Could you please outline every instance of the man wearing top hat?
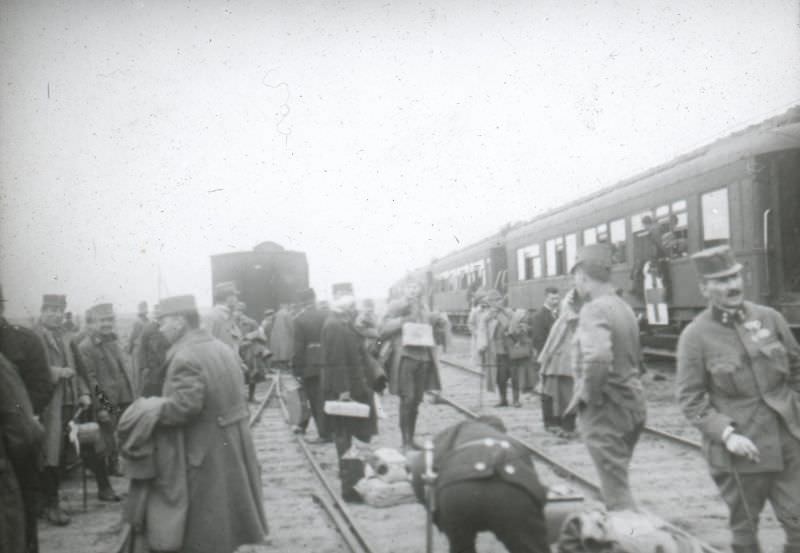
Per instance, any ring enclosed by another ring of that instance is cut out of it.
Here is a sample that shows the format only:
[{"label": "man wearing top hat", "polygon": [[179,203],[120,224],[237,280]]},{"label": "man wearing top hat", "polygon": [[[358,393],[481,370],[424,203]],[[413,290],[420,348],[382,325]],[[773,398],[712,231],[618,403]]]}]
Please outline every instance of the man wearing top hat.
[{"label": "man wearing top hat", "polygon": [[[162,393],[163,403],[158,407],[156,432],[163,432],[173,454],[160,458],[168,464],[160,467],[168,472],[162,477],[177,485],[185,481],[187,488],[183,496],[185,511],[172,517],[155,517],[154,523],[163,525],[159,532],[178,532],[178,550],[199,553],[233,552],[241,545],[261,543],[268,531],[263,507],[260,469],[248,423],[248,409],[241,390],[244,383],[238,356],[229,347],[214,339],[208,330],[201,327],[194,297],[189,295],[166,298],[159,302],[159,320],[161,331],[171,345],[167,357],[168,368]],[[170,507],[181,510],[180,502],[170,500]],[[154,481],[157,494],[161,488],[157,477]],[[186,471],[186,481],[179,477],[181,471]]]},{"label": "man wearing top hat", "polygon": [[728,246],[720,246],[699,252],[692,256],[700,281],[700,289],[709,304],[682,333],[679,340],[676,386],[678,400],[685,415],[703,434],[703,447],[712,477],[729,509],[734,553],[759,552],[757,535],[758,519],[767,499],[786,532],[785,553],[800,553],[800,348],[783,316],[774,309],[744,301],[742,267],[734,258]]},{"label": "man wearing top hat", "polygon": [[618,296],[611,281],[611,250],[605,243],[585,246],[579,250],[572,271],[575,287],[583,302],[573,343],[573,355],[576,371],[575,392],[565,414],[576,411],[580,433],[599,474],[603,499],[609,510],[636,509],[628,479],[628,468],[635,446],[646,421],[646,405],[639,373],[640,349],[638,324],[632,308]]},{"label": "man wearing top hat", "polygon": [[211,335],[226,344],[238,355],[241,334],[234,318],[234,311],[238,302],[238,297],[239,293],[234,282],[230,281],[225,281],[215,285],[213,294],[214,304],[213,310],[210,316],[208,327]]},{"label": "man wearing top hat", "polygon": [[119,417],[134,399],[133,389],[125,365],[122,352],[115,329],[115,315],[111,303],[100,303],[89,309],[94,326],[78,345],[79,355],[86,374],[88,385],[95,401],[96,416],[104,438],[109,472],[114,475],[121,475],[118,464],[118,449],[114,435]]}]

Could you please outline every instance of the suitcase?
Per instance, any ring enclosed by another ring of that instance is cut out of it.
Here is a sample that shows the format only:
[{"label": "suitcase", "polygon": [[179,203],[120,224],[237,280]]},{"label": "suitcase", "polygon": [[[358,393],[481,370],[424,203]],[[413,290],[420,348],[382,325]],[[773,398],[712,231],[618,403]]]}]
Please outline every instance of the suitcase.
[{"label": "suitcase", "polygon": [[366,404],[355,401],[341,401],[327,400],[324,405],[324,412],[329,415],[334,416],[340,416],[358,418],[369,418],[370,406]]},{"label": "suitcase", "polygon": [[300,385],[296,382],[291,382],[285,386],[284,394],[284,398],[289,416],[289,422],[292,426],[297,425],[306,418],[307,412],[310,408],[305,400],[305,395]]}]

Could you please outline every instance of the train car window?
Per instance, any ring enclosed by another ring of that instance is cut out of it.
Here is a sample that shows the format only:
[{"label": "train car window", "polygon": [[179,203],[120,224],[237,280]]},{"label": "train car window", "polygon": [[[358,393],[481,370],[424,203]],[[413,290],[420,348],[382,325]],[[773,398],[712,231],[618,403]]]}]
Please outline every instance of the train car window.
[{"label": "train car window", "polygon": [[656,219],[661,219],[665,217],[668,217],[670,212],[669,209],[669,205],[664,205],[656,208],[655,213]]},{"label": "train car window", "polygon": [[681,200],[672,203],[670,211],[668,215],[658,219],[662,236],[662,244],[670,258],[676,258],[688,255],[688,219],[687,204],[685,200]]},{"label": "train car window", "polygon": [[588,228],[583,231],[583,245],[591,245],[597,243],[597,235],[596,228]]},{"label": "train car window", "polygon": [[618,264],[625,263],[627,250],[626,245],[626,228],[624,219],[619,219],[610,222],[610,242],[612,250],[612,259],[613,263]]},{"label": "train car window", "polygon": [[602,223],[596,227],[596,235],[598,243],[608,243],[609,239],[608,230],[608,224]]},{"label": "train car window", "polygon": [[524,248],[517,249],[518,261],[518,276],[519,280],[529,280],[542,277],[542,265],[541,252],[539,244],[535,244]]},{"label": "train car window", "polygon": [[576,234],[572,233],[565,236],[565,266],[563,272],[559,274],[566,274],[575,262],[577,249],[577,238]]},{"label": "train car window", "polygon": [[557,269],[558,271],[557,263],[556,242],[555,238],[550,240],[546,241],[546,256],[547,276],[554,276],[558,274]]},{"label": "train car window", "polygon": [[727,188],[723,188],[701,195],[702,226],[703,248],[706,248],[729,243],[730,237],[730,230],[728,197]]}]

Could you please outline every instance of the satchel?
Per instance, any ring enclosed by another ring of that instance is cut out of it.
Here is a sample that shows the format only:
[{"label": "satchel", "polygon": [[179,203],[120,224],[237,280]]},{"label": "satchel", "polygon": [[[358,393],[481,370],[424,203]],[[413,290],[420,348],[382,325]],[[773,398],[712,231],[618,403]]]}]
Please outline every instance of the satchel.
[{"label": "satchel", "polygon": [[329,415],[334,416],[341,416],[355,418],[360,418],[364,419],[369,418],[370,410],[370,406],[366,404],[355,401],[345,401],[327,400],[324,404],[324,412]]},{"label": "satchel", "polygon": [[518,360],[525,359],[531,357],[532,353],[532,345],[523,341],[514,341],[509,348],[509,358],[512,360]]},{"label": "satchel", "polygon": [[409,346],[435,347],[436,343],[433,336],[433,330],[431,325],[426,323],[412,323],[408,322],[403,324],[402,329],[402,346]]}]

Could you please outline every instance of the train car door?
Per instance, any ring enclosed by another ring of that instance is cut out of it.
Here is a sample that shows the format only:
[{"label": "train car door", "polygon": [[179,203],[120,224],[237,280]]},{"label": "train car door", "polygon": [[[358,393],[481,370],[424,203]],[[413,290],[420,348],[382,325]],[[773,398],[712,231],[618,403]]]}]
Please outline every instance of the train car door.
[{"label": "train car door", "polygon": [[768,253],[768,285],[776,308],[780,310],[795,329],[796,333],[800,330],[800,150],[789,150],[771,156],[769,166],[769,191],[771,200],[763,214],[764,238],[766,249]]}]

